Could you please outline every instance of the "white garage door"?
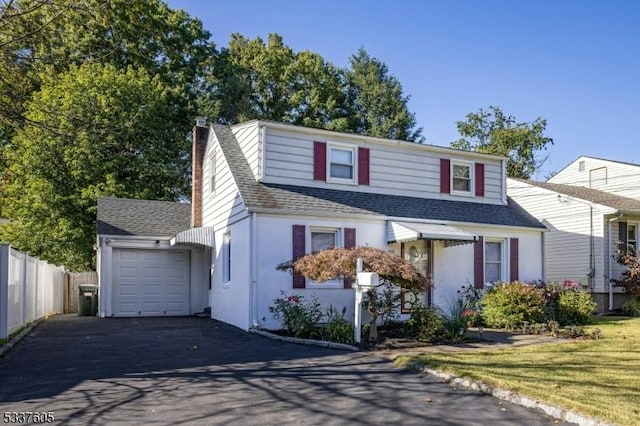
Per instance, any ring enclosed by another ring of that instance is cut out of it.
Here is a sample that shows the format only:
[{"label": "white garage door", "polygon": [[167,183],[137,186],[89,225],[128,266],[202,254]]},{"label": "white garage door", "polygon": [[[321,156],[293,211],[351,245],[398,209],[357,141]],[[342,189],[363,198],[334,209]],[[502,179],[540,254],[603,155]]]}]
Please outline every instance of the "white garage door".
[{"label": "white garage door", "polygon": [[113,249],[113,272],[112,276],[113,294],[113,316],[170,316],[189,315],[189,251],[167,250]]}]

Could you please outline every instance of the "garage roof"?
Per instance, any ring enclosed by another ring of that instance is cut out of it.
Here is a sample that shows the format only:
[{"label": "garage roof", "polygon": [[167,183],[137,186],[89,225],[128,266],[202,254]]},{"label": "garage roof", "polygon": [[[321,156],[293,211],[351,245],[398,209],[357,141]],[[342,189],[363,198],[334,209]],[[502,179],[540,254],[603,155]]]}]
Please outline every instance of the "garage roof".
[{"label": "garage roof", "polygon": [[120,235],[139,236],[172,237],[177,233],[190,228],[191,216],[191,205],[186,203],[162,201],[156,201],[120,198],[98,198],[97,233],[104,235]]}]

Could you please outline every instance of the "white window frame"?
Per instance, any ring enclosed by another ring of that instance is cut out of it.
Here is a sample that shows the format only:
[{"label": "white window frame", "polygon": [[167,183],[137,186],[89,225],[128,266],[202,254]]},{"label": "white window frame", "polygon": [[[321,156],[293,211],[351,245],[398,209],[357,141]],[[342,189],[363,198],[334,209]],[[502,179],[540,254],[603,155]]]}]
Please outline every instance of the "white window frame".
[{"label": "white window frame", "polygon": [[[343,247],[343,232],[341,228],[331,227],[307,226],[306,244],[305,251],[307,253],[312,253],[312,233],[333,233],[335,236],[335,247]],[[334,289],[343,288],[343,279],[340,278],[323,282],[316,282],[310,279],[306,280],[305,288],[318,289]]]},{"label": "white window frame", "polygon": [[[470,196],[474,196],[475,188],[475,163],[473,162],[461,160],[453,160],[453,158],[450,162],[450,193],[453,195]],[[454,177],[455,179],[454,170],[454,166],[463,166],[469,168],[469,191],[464,191],[454,189]]]},{"label": "white window frame", "polygon": [[[354,185],[357,184],[357,172],[358,174],[357,166],[358,162],[357,155],[357,146],[332,142],[328,142],[327,144],[326,159],[327,157],[326,166],[326,170],[327,182],[331,182],[345,184],[350,184]],[[353,163],[351,164],[352,168],[352,178],[350,179],[331,176],[331,151],[334,150],[351,151]]]},{"label": "white window frame", "polygon": [[208,159],[209,183],[209,192],[211,196],[215,193],[216,185],[216,152],[212,150],[210,154]]},{"label": "white window frame", "polygon": [[[499,282],[507,282],[509,274],[509,259],[507,255],[508,251],[508,240],[503,238],[488,238],[484,240],[483,249],[483,274],[485,285],[491,284],[493,282],[488,281],[486,275],[486,268],[487,262],[486,249],[487,243],[501,243],[500,250],[500,278]],[[495,263],[497,262],[489,261]]]},{"label": "white window frame", "polygon": [[[634,222],[627,222],[627,246],[632,245],[634,246],[634,251],[637,252],[638,248],[638,223]],[[634,238],[633,240],[629,239],[629,229],[630,227],[634,227],[635,231],[634,232]]]},{"label": "white window frame", "polygon": [[222,253],[222,279],[223,285],[229,286],[232,277],[231,274],[231,237],[230,232],[226,232],[223,236]]}]

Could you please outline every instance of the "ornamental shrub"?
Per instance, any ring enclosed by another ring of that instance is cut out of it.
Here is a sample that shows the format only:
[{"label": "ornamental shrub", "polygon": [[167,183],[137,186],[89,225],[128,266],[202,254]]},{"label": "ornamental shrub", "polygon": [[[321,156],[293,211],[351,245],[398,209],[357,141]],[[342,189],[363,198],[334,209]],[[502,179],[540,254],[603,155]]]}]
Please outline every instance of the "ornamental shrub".
[{"label": "ornamental shrub", "polygon": [[562,326],[569,325],[573,326],[578,325],[584,325],[588,323],[596,307],[596,304],[589,293],[577,290],[565,290],[559,294],[557,310],[557,320]]},{"label": "ornamental shrub", "polygon": [[622,305],[622,311],[627,315],[629,315],[635,317],[640,317],[640,300],[631,300],[629,301],[628,301]]},{"label": "ornamental shrub", "polygon": [[313,337],[316,332],[316,325],[322,317],[322,313],[319,302],[315,296],[309,301],[304,300],[304,297],[296,294],[288,295],[283,291],[280,292],[282,297],[274,299],[274,306],[269,307],[270,312],[275,319],[280,321],[284,330],[290,335],[296,337],[308,338]]},{"label": "ornamental shrub", "polygon": [[332,306],[330,305],[326,312],[326,325],[321,330],[321,336],[323,340],[340,343],[350,344],[354,344],[354,324],[344,319],[344,316],[346,312],[346,307],[340,311]]},{"label": "ornamental shrub", "polygon": [[509,283],[500,283],[486,293],[482,300],[482,316],[485,324],[490,327],[512,329],[521,328],[525,321],[531,323],[539,322],[543,316],[543,311],[544,299],[541,290],[532,285],[521,282],[513,282]]},{"label": "ornamental shrub", "polygon": [[412,307],[410,313],[410,317],[404,324],[406,330],[409,334],[417,336],[419,340],[429,342],[441,337],[444,333],[442,317],[436,308],[430,306],[426,306],[421,303],[415,303]]}]

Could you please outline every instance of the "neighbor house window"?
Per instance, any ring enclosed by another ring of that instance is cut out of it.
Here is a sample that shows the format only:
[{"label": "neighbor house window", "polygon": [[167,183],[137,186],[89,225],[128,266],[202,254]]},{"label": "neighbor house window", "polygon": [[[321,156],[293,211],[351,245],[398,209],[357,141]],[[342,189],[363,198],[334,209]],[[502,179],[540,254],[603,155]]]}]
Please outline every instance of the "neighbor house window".
[{"label": "neighbor house window", "polygon": [[628,223],[627,226],[627,242],[628,246],[632,246],[634,252],[637,252],[637,225],[635,224]]},{"label": "neighbor house window", "polygon": [[504,243],[501,241],[487,241],[485,244],[484,262],[485,266],[485,282],[490,282],[494,283],[505,280],[504,271]]},{"label": "neighbor house window", "polygon": [[472,170],[472,164],[470,163],[451,161],[451,193],[468,194],[472,194],[472,181],[473,177]]},{"label": "neighbor house window", "polygon": [[225,233],[223,237],[222,257],[223,265],[222,263],[223,281],[225,283],[231,282],[231,240],[230,233]]},{"label": "neighbor house window", "polygon": [[329,160],[328,164],[329,170],[328,177],[332,179],[355,182],[355,148],[352,148],[340,146],[329,146]]}]

